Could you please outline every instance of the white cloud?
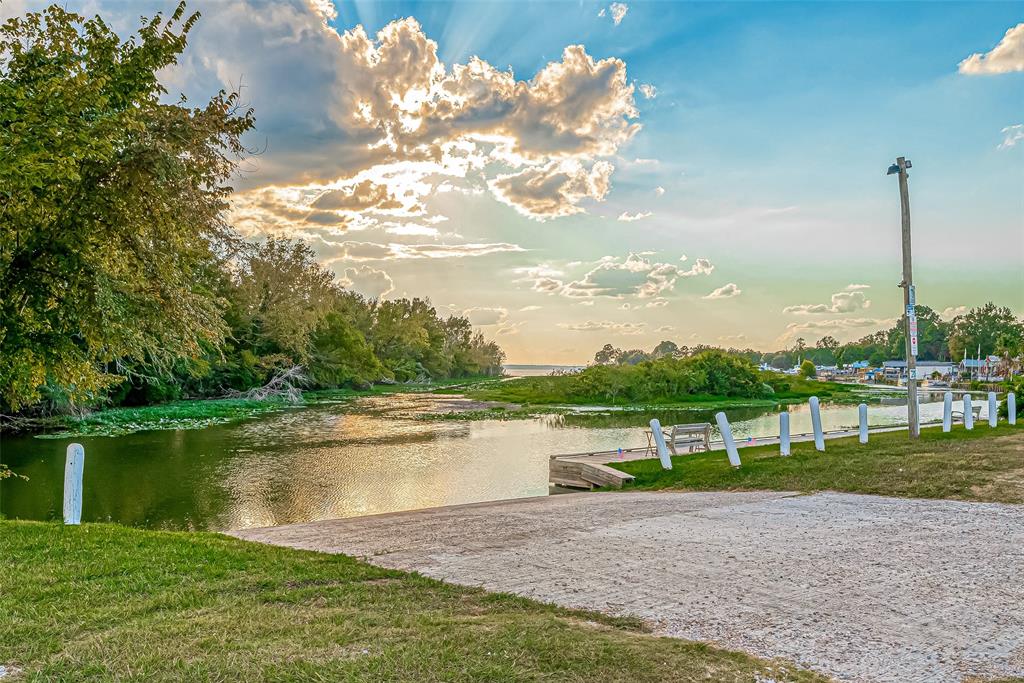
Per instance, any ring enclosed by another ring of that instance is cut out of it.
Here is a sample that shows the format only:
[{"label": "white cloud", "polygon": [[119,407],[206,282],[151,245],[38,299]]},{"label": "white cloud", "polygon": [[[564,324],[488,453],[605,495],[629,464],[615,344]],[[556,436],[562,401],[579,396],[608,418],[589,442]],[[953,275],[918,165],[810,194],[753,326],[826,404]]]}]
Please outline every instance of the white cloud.
[{"label": "white cloud", "polygon": [[584,212],[579,203],[584,197],[599,201],[604,199],[610,186],[610,176],[615,167],[607,161],[597,161],[588,168],[576,158],[550,162],[545,166],[528,168],[522,171],[498,176],[488,183],[496,198],[516,209],[520,213],[537,221]]},{"label": "white cloud", "polygon": [[963,74],[997,74],[1024,71],[1024,21],[1007,30],[1001,41],[989,52],[984,54],[974,53],[959,63],[959,72]]},{"label": "white cloud", "polygon": [[890,325],[895,321],[890,319],[854,318],[844,318],[842,319],[806,321],[798,323],[789,323],[781,336],[777,339],[778,343],[783,344],[790,340],[801,336],[830,334],[837,335],[846,339],[863,335],[864,328],[874,327],[879,328]]},{"label": "white cloud", "polygon": [[617,2],[613,2],[609,7],[609,13],[613,21],[614,25],[618,26],[621,22],[627,13],[629,8],[625,3]]},{"label": "white cloud", "polygon": [[526,312],[540,310],[544,307],[536,305],[528,305],[519,309],[520,312]]},{"label": "white cloud", "polygon": [[658,92],[656,86],[649,84],[640,84],[638,88],[645,99],[652,99],[656,97]]},{"label": "white cloud", "polygon": [[962,306],[948,307],[942,310],[938,315],[943,319],[950,320],[960,315],[965,314],[968,310],[968,306],[960,305]]},{"label": "white cloud", "polygon": [[666,191],[664,187],[660,186],[657,186],[654,190],[655,195],[659,197],[664,195]]},{"label": "white cloud", "polygon": [[733,298],[741,294],[741,289],[734,283],[728,283],[716,289],[702,298],[712,300]]},{"label": "white cloud", "polygon": [[659,327],[654,331],[659,332],[670,332],[674,330],[674,327],[669,325],[664,325]]},{"label": "white cloud", "polygon": [[851,283],[845,287],[845,291],[850,291],[865,290],[870,288],[871,286],[867,284],[857,284]]},{"label": "white cloud", "polygon": [[866,285],[851,285],[846,288],[853,291],[838,292],[832,295],[830,304],[813,304],[788,306],[783,309],[783,313],[802,315],[825,313],[851,313],[869,308],[871,303],[862,290]]},{"label": "white cloud", "polygon": [[475,326],[484,326],[499,325],[505,323],[508,318],[508,309],[501,307],[473,307],[463,311],[463,315]]},{"label": "white cloud", "polygon": [[719,336],[717,340],[726,343],[744,342],[747,338],[746,335],[741,333],[741,334]]},{"label": "white cloud", "polygon": [[339,282],[344,288],[349,289],[364,295],[372,299],[381,298],[394,291],[394,284],[391,278],[385,271],[376,269],[365,265],[361,265],[350,268],[346,268],[343,272]]},{"label": "white cloud", "polygon": [[652,212],[648,211],[639,211],[631,215],[629,212],[624,212],[618,216],[617,220],[624,222],[632,222],[637,221],[652,215]]},{"label": "white cloud", "polygon": [[638,322],[628,322],[596,321],[588,320],[580,323],[561,323],[557,326],[567,330],[583,332],[606,332],[614,334],[627,335],[635,335],[642,334],[646,328],[646,323]]},{"label": "white cloud", "polygon": [[534,279],[534,289],[560,294],[569,298],[588,299],[599,297],[621,299],[627,296],[634,296],[640,299],[655,298],[673,290],[678,279],[710,274],[715,268],[707,259],[697,259],[692,267],[685,270],[672,264],[653,261],[641,254],[631,253],[624,259],[608,256],[600,260],[581,278],[566,283],[561,280],[542,276]]},{"label": "white cloud", "polygon": [[340,261],[368,261],[398,259],[445,258],[459,258],[484,255],[503,252],[518,252],[526,251],[517,245],[505,243],[469,244],[381,244],[369,242],[349,241],[334,242],[318,237],[310,242],[320,257],[328,263]]},{"label": "white cloud", "polygon": [[1024,124],[1015,124],[1010,126],[1004,127],[1001,131],[1004,137],[1003,141],[998,145],[998,149],[1007,149],[1015,146],[1019,141],[1024,140]]}]

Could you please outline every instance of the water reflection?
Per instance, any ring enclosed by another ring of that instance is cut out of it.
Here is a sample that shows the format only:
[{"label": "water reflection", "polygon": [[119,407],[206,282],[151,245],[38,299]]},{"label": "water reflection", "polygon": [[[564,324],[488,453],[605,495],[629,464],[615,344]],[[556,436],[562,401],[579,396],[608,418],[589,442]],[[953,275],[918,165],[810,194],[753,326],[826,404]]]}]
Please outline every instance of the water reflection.
[{"label": "water reflection", "polygon": [[[550,454],[644,446],[643,430],[653,416],[668,424],[705,421],[714,423],[713,411],[597,411],[514,421],[426,421],[415,419],[420,412],[450,410],[459,399],[401,394],[281,412],[251,421],[196,430],[143,432],[119,437],[80,437],[86,449],[84,519],[167,529],[227,529],[371,514],[452,504],[547,494],[547,461]],[[31,480],[0,482],[0,513],[12,518],[59,519],[66,441],[6,437],[0,445],[0,460]],[[727,411],[738,438],[776,436],[779,421],[775,409],[731,409]],[[822,415],[825,430],[854,427],[857,423],[856,406],[825,406]],[[906,406],[871,406],[870,421],[873,426],[905,423]],[[811,431],[806,406],[790,407],[793,433]],[[941,402],[922,404],[923,421],[941,419]]]}]

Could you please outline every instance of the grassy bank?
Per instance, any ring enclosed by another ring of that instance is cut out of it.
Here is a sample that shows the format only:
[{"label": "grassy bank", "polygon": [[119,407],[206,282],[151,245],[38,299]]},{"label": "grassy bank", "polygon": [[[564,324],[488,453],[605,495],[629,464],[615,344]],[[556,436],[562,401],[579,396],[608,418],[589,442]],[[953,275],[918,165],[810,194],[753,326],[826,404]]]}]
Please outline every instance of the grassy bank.
[{"label": "grassy bank", "polygon": [[981,424],[969,432],[959,425],[946,435],[938,428],[922,429],[920,441],[910,442],[905,432],[872,434],[868,445],[860,445],[855,437],[826,441],[826,453],[815,452],[813,443],[794,443],[791,457],[781,458],[777,446],[758,446],[739,449],[743,467],[733,470],[722,451],[675,457],[672,471],[662,470],[657,459],[612,464],[617,468],[636,476],[633,488],[703,490],[786,490],[808,492],[827,490],[908,497],[937,498],[1014,503],[1024,503],[1024,425],[1010,426],[1005,424],[993,429]]},{"label": "grassy bank", "polygon": [[252,544],[213,534],[153,532],[108,525],[60,526],[56,524],[0,522],[0,665],[20,671],[12,680],[198,680],[523,681],[816,681],[824,679],[789,666],[699,644],[650,636],[635,622],[551,607],[521,598],[448,585],[416,575],[376,568],[352,559]]},{"label": "grassy bank", "polygon": [[770,407],[786,403],[801,402],[814,395],[827,401],[857,403],[878,396],[870,396],[855,385],[809,380],[787,376],[779,382],[779,389],[769,397],[750,397],[707,394],[684,394],[666,395],[639,403],[625,399],[612,399],[604,395],[574,395],[571,386],[575,381],[572,375],[561,376],[524,377],[511,380],[484,382],[466,389],[464,394],[477,400],[506,402],[530,406],[562,405],[623,406],[633,409],[664,408],[693,409],[718,409],[748,407]]}]

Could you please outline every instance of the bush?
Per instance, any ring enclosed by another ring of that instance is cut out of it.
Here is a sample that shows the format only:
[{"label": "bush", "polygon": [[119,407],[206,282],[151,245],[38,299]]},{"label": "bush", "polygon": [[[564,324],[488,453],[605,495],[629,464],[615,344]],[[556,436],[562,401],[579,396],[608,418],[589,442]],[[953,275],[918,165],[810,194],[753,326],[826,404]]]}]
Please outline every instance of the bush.
[{"label": "bush", "polygon": [[808,360],[804,360],[800,367],[800,373],[802,377],[808,378],[812,378],[816,376],[816,366],[812,361]]}]

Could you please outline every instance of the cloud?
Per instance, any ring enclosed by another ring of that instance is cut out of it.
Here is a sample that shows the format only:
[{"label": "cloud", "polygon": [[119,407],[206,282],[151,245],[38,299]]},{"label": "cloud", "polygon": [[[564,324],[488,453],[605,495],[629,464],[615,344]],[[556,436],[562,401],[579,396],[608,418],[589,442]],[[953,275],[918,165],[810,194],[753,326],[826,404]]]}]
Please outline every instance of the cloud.
[{"label": "cloud", "polygon": [[869,308],[871,303],[862,290],[866,285],[849,285],[846,290],[853,288],[853,291],[838,292],[832,295],[830,304],[797,305],[785,307],[783,313],[802,315],[826,313],[851,313]]},{"label": "cloud", "polygon": [[532,167],[517,173],[501,175],[490,181],[489,185],[496,198],[516,209],[519,213],[535,220],[542,220],[584,212],[578,203],[585,198],[602,201],[610,188],[610,176],[615,167],[607,161],[597,161],[588,168],[576,158],[559,161],[553,161],[543,167]]},{"label": "cloud", "polygon": [[741,289],[734,283],[728,283],[716,289],[702,298],[709,300],[724,299],[733,298],[741,294]]},{"label": "cloud", "polygon": [[536,305],[529,305],[523,307],[518,310],[521,312],[526,312],[540,310],[544,307]]},{"label": "cloud", "polygon": [[651,216],[653,212],[647,211],[642,211],[631,214],[624,212],[618,216],[617,220],[625,222],[634,222],[642,219]]},{"label": "cloud", "polygon": [[845,288],[846,291],[854,291],[870,289],[871,285],[865,284],[858,284],[850,283]]},{"label": "cloud", "polygon": [[470,323],[476,326],[486,326],[504,324],[508,318],[508,309],[501,307],[473,307],[463,311],[463,315],[469,319]]},{"label": "cloud", "polygon": [[741,333],[741,334],[719,336],[718,341],[727,343],[742,342],[747,339],[746,335]]},{"label": "cloud", "polygon": [[596,321],[588,320],[580,323],[561,323],[557,326],[567,330],[583,332],[606,332],[614,334],[627,335],[638,335],[643,333],[646,328],[646,323],[638,322],[628,322]]},{"label": "cloud", "polygon": [[984,54],[974,53],[959,63],[959,70],[961,74],[975,75],[980,74],[997,74],[1024,71],[1024,21],[1007,30],[1001,41],[989,52]]},{"label": "cloud", "polygon": [[1010,126],[1004,127],[1001,131],[1004,137],[1003,141],[998,145],[997,149],[1007,149],[1015,146],[1019,141],[1024,140],[1024,124],[1015,124]]},{"label": "cloud", "polygon": [[950,320],[960,315],[965,314],[968,310],[968,306],[960,305],[962,306],[948,307],[942,310],[939,314],[942,319]]},{"label": "cloud", "polygon": [[648,84],[640,84],[638,88],[645,99],[653,99],[657,96],[658,90],[654,85]]},{"label": "cloud", "polygon": [[[608,13],[612,18],[614,25],[618,26],[621,22],[627,13],[629,8],[625,3],[613,2],[608,8]],[[603,9],[599,16],[604,16],[604,11]]]},{"label": "cloud", "polygon": [[660,186],[657,186],[654,190],[655,195],[659,197],[664,195],[666,191],[664,187]]},{"label": "cloud", "polygon": [[391,278],[385,271],[377,269],[364,265],[348,268],[343,271],[339,283],[342,287],[362,294],[372,299],[381,298],[394,291],[394,284]]},{"label": "cloud", "polygon": [[[417,201],[443,189],[479,192],[501,176],[510,176],[492,186],[501,199],[530,216],[555,217],[580,212],[579,200],[604,198],[612,169],[609,159],[640,129],[633,91],[622,59],[592,57],[583,45],[567,45],[558,57],[524,80],[475,56],[464,63],[443,64],[439,46],[412,17],[395,20],[369,35],[361,25],[341,32],[328,24],[333,6],[328,0],[282,0],[269,4],[255,0],[197,0],[189,7],[203,13],[178,64],[160,74],[171,95],[181,92],[198,101],[221,89],[243,88],[243,98],[257,113],[257,128],[245,140],[261,153],[246,161],[248,171],[238,184],[244,189],[270,184],[283,187],[320,186],[319,208],[351,211],[413,209]],[[140,2],[131,6],[131,16],[160,7]],[[359,188],[323,188],[329,184],[358,179]]]},{"label": "cloud", "polygon": [[670,332],[674,330],[674,327],[669,325],[664,325],[659,327],[654,331],[659,332]]},{"label": "cloud", "polygon": [[534,289],[560,294],[566,297],[588,299],[599,297],[621,299],[627,296],[634,296],[640,299],[655,298],[673,290],[678,279],[710,274],[715,268],[707,259],[697,259],[692,267],[685,269],[672,264],[653,261],[641,254],[631,253],[624,259],[609,256],[602,259],[581,278],[565,283],[555,278],[543,277],[534,280]]},{"label": "cloud", "polygon": [[782,335],[778,338],[777,342],[782,343],[806,334],[829,334],[843,336],[843,332],[848,334],[845,336],[856,336],[862,334],[864,328],[875,327],[883,327],[891,324],[896,321],[889,319],[855,318],[842,318],[844,319],[822,320],[789,323]]},{"label": "cloud", "polygon": [[400,244],[394,243],[384,244],[356,241],[331,242],[319,237],[310,241],[315,251],[328,263],[340,261],[368,261],[397,259],[448,258],[462,258],[504,252],[519,252],[526,251],[517,245],[505,243],[496,243],[480,244],[475,243],[461,244]]}]

